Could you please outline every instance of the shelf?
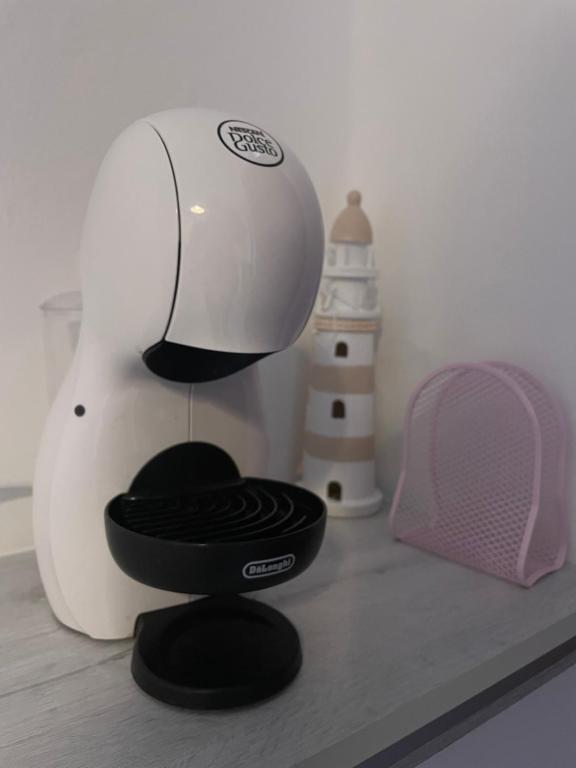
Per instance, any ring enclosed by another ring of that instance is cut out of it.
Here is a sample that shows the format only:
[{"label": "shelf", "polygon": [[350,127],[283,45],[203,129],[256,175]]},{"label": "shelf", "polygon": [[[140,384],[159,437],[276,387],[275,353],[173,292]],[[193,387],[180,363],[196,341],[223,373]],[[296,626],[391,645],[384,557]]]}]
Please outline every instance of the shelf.
[{"label": "shelf", "polygon": [[36,768],[39,764],[69,768],[196,768],[287,768],[291,766],[349,768],[402,738],[576,634],[576,569],[570,565],[527,590],[449,563],[390,540],[384,515],[367,520],[329,520],[325,543],[316,562],[301,577],[255,596],[284,612],[300,631],[305,663],[296,681],[281,696],[241,711],[198,713],[172,708],[150,698],[137,688],[130,675],[131,642],[97,642],[61,627],[50,614],[31,552],[0,559],[0,656],[3,660],[0,687],[0,763],[21,768]]}]

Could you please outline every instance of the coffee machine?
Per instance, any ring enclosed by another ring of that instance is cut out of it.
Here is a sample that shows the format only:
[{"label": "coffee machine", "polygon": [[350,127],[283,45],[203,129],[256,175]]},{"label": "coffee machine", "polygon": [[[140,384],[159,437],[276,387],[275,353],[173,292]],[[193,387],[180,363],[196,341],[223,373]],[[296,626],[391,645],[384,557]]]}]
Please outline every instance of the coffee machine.
[{"label": "coffee machine", "polygon": [[41,442],[34,484],[34,534],[40,572],[50,605],[61,623],[97,639],[129,638],[141,616],[188,608],[189,594],[215,595],[228,604],[234,595],[276,584],[306,568],[319,549],[325,517],[316,497],[292,486],[259,479],[266,476],[267,436],[260,403],[257,361],[292,344],[301,333],[313,306],[322,270],[323,228],[318,200],[305,169],[286,145],[255,124],[213,111],[182,108],[153,115],[131,125],[115,141],[100,167],[88,207],[80,248],[83,307],[83,320],[75,358],[51,409]]}]

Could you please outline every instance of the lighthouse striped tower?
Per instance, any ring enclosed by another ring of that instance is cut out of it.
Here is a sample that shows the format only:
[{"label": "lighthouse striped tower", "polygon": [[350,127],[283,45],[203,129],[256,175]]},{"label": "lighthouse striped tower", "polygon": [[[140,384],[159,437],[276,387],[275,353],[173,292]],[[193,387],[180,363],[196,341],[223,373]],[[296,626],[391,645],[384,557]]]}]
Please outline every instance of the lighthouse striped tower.
[{"label": "lighthouse striped tower", "polygon": [[378,511],[382,505],[382,494],[375,484],[374,439],[374,367],[375,335],[379,329],[380,313],[371,226],[361,206],[361,194],[352,190],[347,197],[347,206],[337,218],[332,228],[314,323],[314,335],[304,442],[303,485],[313,491],[325,500],[330,515],[337,517],[363,517]]}]

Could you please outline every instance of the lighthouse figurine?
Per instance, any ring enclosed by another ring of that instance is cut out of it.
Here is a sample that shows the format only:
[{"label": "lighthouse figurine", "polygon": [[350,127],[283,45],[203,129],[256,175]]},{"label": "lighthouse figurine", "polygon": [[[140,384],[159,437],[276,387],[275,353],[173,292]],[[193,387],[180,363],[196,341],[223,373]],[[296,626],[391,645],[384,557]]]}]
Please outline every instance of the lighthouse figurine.
[{"label": "lighthouse figurine", "polygon": [[374,369],[375,335],[379,329],[380,313],[371,224],[361,207],[361,194],[352,190],[347,197],[347,207],[339,214],[332,228],[314,322],[314,333],[304,440],[303,485],[324,499],[330,515],[336,517],[363,517],[377,512],[382,507],[382,494],[375,484],[374,393]]}]

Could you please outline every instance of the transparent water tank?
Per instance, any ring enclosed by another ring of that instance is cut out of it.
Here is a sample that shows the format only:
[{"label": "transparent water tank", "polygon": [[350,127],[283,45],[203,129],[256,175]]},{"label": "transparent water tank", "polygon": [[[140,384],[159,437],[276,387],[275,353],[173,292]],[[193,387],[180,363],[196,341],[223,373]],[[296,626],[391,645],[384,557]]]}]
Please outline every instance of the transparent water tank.
[{"label": "transparent water tank", "polygon": [[59,294],[48,299],[40,305],[43,316],[43,335],[45,355],[46,377],[50,401],[52,401],[57,393],[72,360],[78,342],[82,313],[82,300],[80,290]]}]

